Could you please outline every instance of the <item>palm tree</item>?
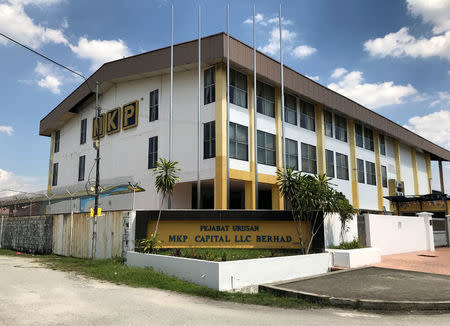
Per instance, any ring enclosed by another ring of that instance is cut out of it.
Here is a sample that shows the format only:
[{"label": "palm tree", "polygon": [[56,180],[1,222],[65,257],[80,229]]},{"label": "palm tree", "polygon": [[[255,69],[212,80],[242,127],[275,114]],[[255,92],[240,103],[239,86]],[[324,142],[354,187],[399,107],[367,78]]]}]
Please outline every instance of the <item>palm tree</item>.
[{"label": "palm tree", "polygon": [[155,236],[157,235],[159,223],[161,215],[162,210],[162,206],[165,198],[173,193],[175,185],[179,180],[178,172],[181,170],[178,167],[178,162],[168,160],[162,158],[156,163],[156,167],[152,173],[156,176],[155,183],[155,188],[157,191],[157,193],[162,193],[163,197],[161,203],[155,230],[154,235]]}]

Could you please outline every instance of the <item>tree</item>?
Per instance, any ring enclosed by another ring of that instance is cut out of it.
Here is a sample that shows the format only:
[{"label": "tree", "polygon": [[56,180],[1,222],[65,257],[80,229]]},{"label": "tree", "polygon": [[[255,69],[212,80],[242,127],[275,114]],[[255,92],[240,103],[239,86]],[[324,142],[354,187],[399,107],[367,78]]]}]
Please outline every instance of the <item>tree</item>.
[{"label": "tree", "polygon": [[178,167],[178,162],[168,160],[162,158],[156,163],[156,167],[152,173],[156,176],[155,181],[155,188],[158,194],[161,193],[163,195],[161,203],[155,230],[153,236],[157,237],[158,228],[162,210],[162,206],[164,202],[164,199],[172,194],[175,186],[179,180],[178,174],[180,170]]},{"label": "tree", "polygon": [[[320,230],[323,223],[324,218],[327,214],[336,213],[340,214],[342,220],[347,221],[354,213],[354,209],[342,193],[334,189],[327,178],[326,174],[320,175],[312,175],[293,170],[288,168],[283,171],[278,169],[277,174],[277,185],[291,210],[296,229],[300,242],[301,249],[305,254],[309,253],[314,238]],[[301,229],[301,221],[309,222],[311,229],[311,233],[309,239],[307,233]]]}]

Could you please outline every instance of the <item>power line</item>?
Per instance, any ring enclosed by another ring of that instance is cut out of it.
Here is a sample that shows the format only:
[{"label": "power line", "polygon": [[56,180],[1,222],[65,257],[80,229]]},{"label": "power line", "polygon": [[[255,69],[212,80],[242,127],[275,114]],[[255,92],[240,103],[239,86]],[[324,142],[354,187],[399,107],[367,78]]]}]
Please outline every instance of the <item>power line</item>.
[{"label": "power line", "polygon": [[67,70],[74,74],[79,75],[77,76],[82,77],[87,83],[87,78],[83,75],[82,74],[71,69],[42,54],[33,49],[6,35],[0,32],[0,35],[22,47],[45,59],[57,65],[62,68]]}]

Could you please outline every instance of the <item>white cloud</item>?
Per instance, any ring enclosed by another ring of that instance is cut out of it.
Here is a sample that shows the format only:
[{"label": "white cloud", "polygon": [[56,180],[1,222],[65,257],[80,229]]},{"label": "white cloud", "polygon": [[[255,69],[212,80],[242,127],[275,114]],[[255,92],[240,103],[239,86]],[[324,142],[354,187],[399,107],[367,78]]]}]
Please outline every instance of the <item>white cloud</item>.
[{"label": "white cloud", "polygon": [[298,46],[291,52],[292,56],[296,57],[297,58],[303,58],[309,56],[313,54],[317,51],[317,49],[309,46],[307,45],[300,45],[302,46]]},{"label": "white cloud", "polygon": [[409,129],[427,139],[438,144],[447,148],[450,150],[450,110],[442,110],[440,111],[431,113],[427,115],[421,116],[415,116],[409,119],[407,124],[403,126]]},{"label": "white cloud", "polygon": [[[63,30],[48,28],[35,23],[26,13],[23,6],[32,2],[30,1],[13,1],[5,3],[0,3],[0,30],[7,35],[34,48],[38,48],[43,44],[50,43],[63,44],[67,45],[68,42],[62,31]],[[5,38],[0,38],[0,44],[6,45],[8,42]],[[40,0],[39,4],[50,4],[50,0],[46,1]]]},{"label": "white cloud", "polygon": [[450,60],[450,31],[449,31],[442,35],[437,35],[430,38],[422,38],[418,39],[408,33],[409,31],[407,27],[403,27],[397,32],[388,34],[384,37],[366,41],[364,45],[366,51],[368,51],[370,55],[383,57],[390,56],[396,57],[407,56],[415,58],[421,57],[426,58],[436,56]]},{"label": "white cloud", "polygon": [[[258,47],[259,50],[269,55],[274,56],[279,53],[280,47],[279,17],[266,18],[262,13],[257,13],[255,16],[255,21],[262,29],[268,37],[266,40],[264,45]],[[317,49],[308,45],[302,44],[298,45],[297,33],[287,28],[289,26],[293,25],[293,22],[283,17],[282,22],[283,29],[282,30],[283,50],[288,54],[295,58],[304,58],[317,52]],[[244,21],[245,24],[253,24],[253,16]]]},{"label": "white cloud", "polygon": [[345,68],[339,67],[340,68],[336,68],[331,75],[331,78],[339,78],[344,75],[344,74],[348,72],[347,71]]},{"label": "white cloud", "polygon": [[408,9],[412,15],[417,16],[421,16],[424,22],[433,25],[433,34],[439,34],[446,31],[450,31],[450,1],[446,0],[407,0],[408,4]]},{"label": "white cloud", "polygon": [[4,126],[0,125],[0,133],[4,133],[8,135],[8,136],[12,136],[12,135],[14,131],[13,127],[11,126]]},{"label": "white cloud", "polygon": [[[23,191],[26,192],[33,192],[45,189],[46,187],[46,177],[39,177],[21,176],[17,175],[12,172],[7,171],[0,168],[0,190],[6,189]],[[0,197],[4,197],[17,194],[13,192],[0,192]]]},{"label": "white cloud", "polygon": [[319,81],[320,77],[318,76],[311,76],[305,75],[306,77],[315,81]]},{"label": "white cloud", "polygon": [[48,89],[54,94],[60,94],[60,87],[62,84],[62,76],[58,74],[50,64],[44,64],[38,61],[35,71],[41,77],[37,82],[38,86]]},{"label": "white cloud", "polygon": [[131,52],[123,41],[119,39],[117,40],[89,40],[85,37],[81,37],[78,42],[78,45],[70,45],[71,50],[79,57],[83,59],[87,59],[91,61],[91,70],[94,70],[100,67],[103,63],[119,59],[131,55]]},{"label": "white cloud", "polygon": [[415,58],[439,57],[450,60],[450,0],[407,0],[408,4],[408,11],[414,16],[421,17],[423,22],[431,25],[433,35],[429,37],[417,37],[410,34],[408,27],[402,27],[396,32],[389,33],[383,37],[372,39],[365,42],[364,47],[370,55],[382,57],[390,56],[394,57],[409,56]]},{"label": "white cloud", "polygon": [[437,107],[435,106],[444,107],[450,107],[450,93],[446,91],[442,91],[444,92],[437,92],[437,96],[438,98],[432,102],[431,101],[430,107]]},{"label": "white cloud", "polygon": [[[364,83],[363,74],[361,71],[351,71],[340,75],[341,79],[334,83],[328,85],[329,88],[369,108],[374,109],[380,108],[385,106],[404,103],[405,98],[416,94],[417,90],[411,85],[395,85],[393,81],[378,83]],[[337,71],[335,70],[333,74]]]}]

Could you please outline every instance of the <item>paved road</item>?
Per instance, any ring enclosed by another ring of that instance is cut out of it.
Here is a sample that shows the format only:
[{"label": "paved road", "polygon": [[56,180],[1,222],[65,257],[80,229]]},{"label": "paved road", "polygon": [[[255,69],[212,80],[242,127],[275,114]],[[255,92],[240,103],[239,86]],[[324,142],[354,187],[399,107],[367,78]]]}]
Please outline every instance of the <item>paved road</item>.
[{"label": "paved road", "polygon": [[26,258],[0,256],[0,325],[148,325],[290,325],[295,323],[300,325],[377,325],[449,325],[450,315],[441,314],[429,315],[383,315],[365,312],[357,312],[346,310],[326,309],[308,310],[282,309],[220,302],[187,296],[160,290],[138,289],[90,280],[73,274],[49,270]]}]

